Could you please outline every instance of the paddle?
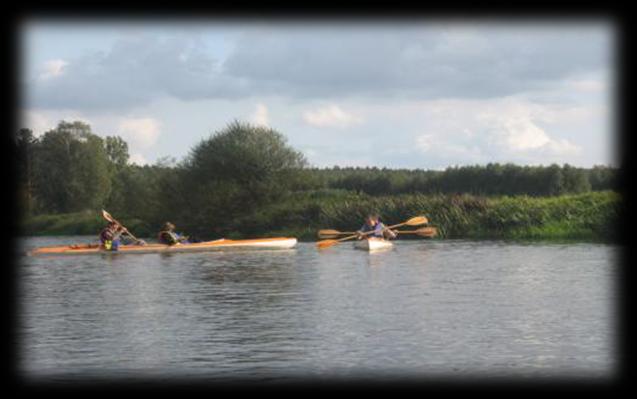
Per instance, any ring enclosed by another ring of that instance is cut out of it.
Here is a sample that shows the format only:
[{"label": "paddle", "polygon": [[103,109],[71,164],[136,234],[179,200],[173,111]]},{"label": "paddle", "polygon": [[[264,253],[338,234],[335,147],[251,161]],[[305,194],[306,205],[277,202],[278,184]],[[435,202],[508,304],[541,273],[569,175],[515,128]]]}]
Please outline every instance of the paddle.
[{"label": "paddle", "polygon": [[[429,223],[428,222],[427,218],[423,216],[419,216],[410,219],[407,221],[402,223],[387,227],[384,229],[390,229],[398,227],[405,225],[412,226],[416,226],[421,225]],[[355,234],[350,236],[343,238],[335,240],[330,240],[330,239],[317,242],[317,245],[319,249],[327,248],[337,244],[340,242],[356,238],[360,235]],[[372,231],[361,233],[362,236],[365,236],[374,233],[373,229]]]},{"label": "paddle", "polygon": [[[356,232],[342,232],[337,230],[331,229],[323,229],[319,230],[317,234],[319,238],[324,239],[331,238],[335,238],[341,235],[350,234],[348,235],[356,234]],[[435,227],[427,227],[418,230],[408,231],[397,231],[401,233],[426,234],[431,234],[427,229],[435,229]]]},{"label": "paddle", "polygon": [[402,234],[416,234],[425,237],[432,237],[436,235],[438,230],[434,227],[425,227],[416,230],[408,231],[397,231],[397,233]]},{"label": "paddle", "polygon": [[129,235],[132,238],[138,242],[140,242],[143,240],[140,240],[133,235],[128,229],[119,222],[112,217],[109,213],[104,210],[102,210],[102,214],[105,219],[110,222],[114,222],[116,223],[123,228],[123,231]]},{"label": "paddle", "polygon": [[340,235],[353,234],[355,234],[355,232],[341,232],[337,230],[327,229],[323,229],[325,230],[319,230],[318,235],[319,238],[332,238],[336,237]]}]

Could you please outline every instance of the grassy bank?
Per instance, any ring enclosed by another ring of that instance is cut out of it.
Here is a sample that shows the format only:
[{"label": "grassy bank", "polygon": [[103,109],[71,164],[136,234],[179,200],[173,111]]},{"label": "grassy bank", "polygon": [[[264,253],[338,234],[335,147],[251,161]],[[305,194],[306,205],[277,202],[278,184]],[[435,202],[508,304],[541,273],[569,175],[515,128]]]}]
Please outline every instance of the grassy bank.
[{"label": "grassy bank", "polygon": [[[29,236],[44,236],[67,235],[93,235],[97,236],[101,230],[105,227],[106,223],[102,217],[101,212],[93,211],[86,211],[74,213],[50,215],[39,215],[26,218],[21,225],[21,234]],[[132,218],[127,218],[125,224],[133,234],[139,237],[147,237],[154,234],[147,224],[138,219]]]},{"label": "grassy bank", "polygon": [[[609,191],[551,197],[506,196],[500,197],[480,197],[468,195],[401,195],[377,197],[337,190],[298,193],[268,207],[233,221],[231,229],[224,235],[229,238],[238,238],[274,236],[294,236],[305,241],[316,241],[316,230],[323,228],[332,228],[345,231],[359,228],[365,215],[371,211],[379,212],[386,223],[390,224],[404,221],[415,215],[426,215],[432,224],[438,227],[441,238],[498,239],[546,239],[600,241],[615,241],[617,237],[616,225],[619,215],[621,200],[620,194]],[[23,235],[50,235],[97,234],[105,224],[97,211],[61,215],[44,215],[28,218],[23,225]],[[154,237],[159,226],[153,226],[136,218],[123,216],[117,216],[138,237]],[[211,235],[202,239],[219,238]]]},{"label": "grassy bank", "polygon": [[[316,240],[316,230],[323,228],[332,228],[348,232],[361,226],[364,216],[371,211],[378,212],[387,224],[399,223],[417,215],[427,215],[431,225],[438,226],[440,238],[503,239],[545,239],[603,241],[614,241],[618,238],[616,229],[621,203],[619,193],[607,191],[554,197],[530,197],[526,196],[502,197],[479,197],[468,195],[406,195],[375,197],[344,192],[303,194],[289,199],[264,210],[259,214],[237,221],[236,230],[269,235],[292,235],[304,240]],[[281,229],[272,230],[271,226],[286,226]]]},{"label": "grassy bank", "polygon": [[[270,220],[280,220],[280,225],[289,227],[281,231],[308,240],[314,239],[316,231],[321,228],[333,228],[344,231],[350,231],[359,227],[365,215],[371,211],[378,212],[388,224],[399,223],[417,215],[427,215],[431,224],[437,226],[441,238],[506,239],[563,239],[603,241],[614,241],[618,238],[616,228],[621,200],[617,193],[608,191],[555,197],[530,197],[526,196],[504,197],[477,197],[469,195],[448,196],[414,195],[403,195],[387,197],[372,197],[364,195],[343,194],[318,200],[306,197],[278,205],[271,210]],[[253,226],[258,231],[260,226]]]}]

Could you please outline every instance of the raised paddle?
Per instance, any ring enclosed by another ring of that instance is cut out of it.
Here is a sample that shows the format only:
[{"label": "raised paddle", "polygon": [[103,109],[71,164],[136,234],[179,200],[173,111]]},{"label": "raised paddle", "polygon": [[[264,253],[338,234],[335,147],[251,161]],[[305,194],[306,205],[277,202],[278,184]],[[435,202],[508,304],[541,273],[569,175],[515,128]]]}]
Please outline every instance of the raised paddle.
[{"label": "raised paddle", "polygon": [[[421,225],[429,223],[428,222],[427,218],[423,216],[419,216],[410,219],[405,222],[391,226],[386,227],[385,229],[391,229],[405,225],[412,226],[416,226]],[[360,235],[358,234],[357,234],[335,240],[331,239],[320,241],[317,244],[319,249],[327,248],[337,244],[340,242],[356,238]],[[365,236],[374,233],[373,229],[372,231],[359,234]]]},{"label": "raised paddle", "polygon": [[124,232],[128,234],[130,237],[139,242],[143,241],[138,239],[128,230],[128,229],[119,222],[112,217],[109,213],[104,210],[102,210],[102,214],[104,218],[110,222],[114,222],[116,223],[123,228]]}]

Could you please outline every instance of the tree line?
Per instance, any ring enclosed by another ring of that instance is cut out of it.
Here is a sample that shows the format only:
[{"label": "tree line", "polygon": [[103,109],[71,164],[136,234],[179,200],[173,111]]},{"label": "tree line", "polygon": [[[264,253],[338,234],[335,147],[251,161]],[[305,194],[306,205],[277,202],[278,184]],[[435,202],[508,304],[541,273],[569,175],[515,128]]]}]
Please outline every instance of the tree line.
[{"label": "tree line", "polygon": [[338,168],[312,169],[313,178],[317,180],[318,186],[362,192],[371,195],[406,194],[467,194],[491,196],[500,195],[554,196],[616,189],[616,169],[601,165],[590,168],[579,168],[566,164],[561,166],[554,164],[547,166],[521,166],[513,164],[490,163],[486,165],[462,166],[449,167],[442,171],[375,168]]},{"label": "tree line", "polygon": [[617,169],[606,166],[578,168],[569,165],[527,166],[494,164],[454,167],[442,171],[375,168],[311,168],[303,154],[288,145],[285,136],[275,130],[235,121],[194,145],[187,156],[178,162],[163,159],[152,165],[139,165],[131,163],[127,144],[121,137],[96,135],[87,123],[62,121],[53,129],[36,138],[30,129],[20,129],[14,137],[19,176],[18,199],[23,217],[48,214],[61,214],[105,208],[115,215],[134,217],[156,228],[169,219],[194,234],[219,236],[238,227],[247,228],[256,220],[267,218],[264,209],[300,194],[319,197],[325,191],[380,196],[407,194],[471,194],[483,196],[521,195],[536,196],[554,196],[615,189]]}]

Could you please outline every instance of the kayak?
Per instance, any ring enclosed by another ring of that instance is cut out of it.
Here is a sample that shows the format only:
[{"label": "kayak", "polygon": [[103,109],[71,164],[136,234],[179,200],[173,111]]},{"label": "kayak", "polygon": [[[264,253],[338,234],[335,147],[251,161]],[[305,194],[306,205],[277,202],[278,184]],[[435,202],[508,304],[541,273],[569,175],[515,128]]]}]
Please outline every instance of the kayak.
[{"label": "kayak", "polygon": [[169,245],[152,243],[144,245],[121,245],[117,251],[103,250],[99,244],[82,244],[61,246],[45,247],[38,248],[29,252],[29,255],[78,255],[101,254],[125,253],[130,254],[165,253],[198,252],[226,249],[286,249],[293,248],[297,242],[297,238],[263,238],[259,239],[234,240],[226,239],[222,239],[211,241],[197,243]]},{"label": "kayak", "polygon": [[387,240],[380,238],[369,238],[365,239],[359,240],[354,243],[354,248],[359,249],[370,251],[374,251],[379,250],[393,248],[393,243]]}]

